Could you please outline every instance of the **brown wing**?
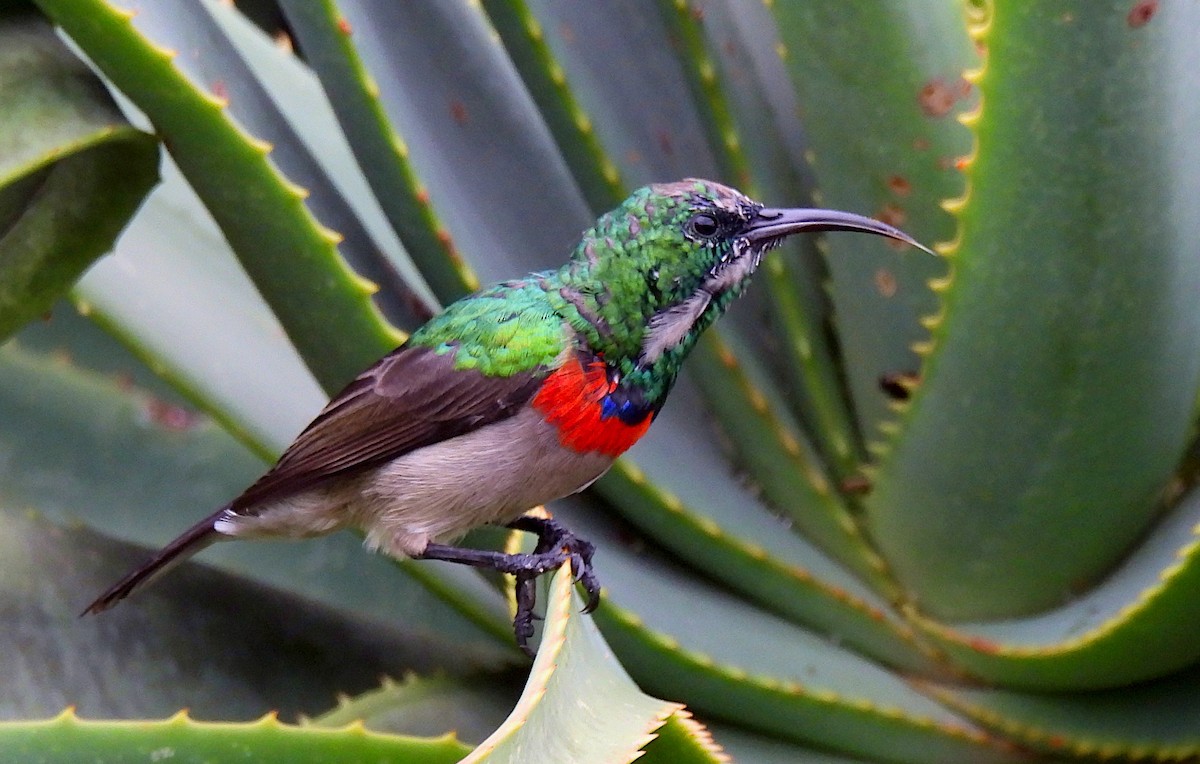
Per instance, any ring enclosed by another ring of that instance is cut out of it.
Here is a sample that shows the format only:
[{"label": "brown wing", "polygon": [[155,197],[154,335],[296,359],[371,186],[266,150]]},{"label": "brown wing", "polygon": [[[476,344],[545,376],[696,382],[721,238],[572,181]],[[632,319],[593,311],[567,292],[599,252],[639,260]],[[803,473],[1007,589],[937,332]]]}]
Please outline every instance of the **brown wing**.
[{"label": "brown wing", "polygon": [[331,477],[382,464],[418,448],[458,436],[515,414],[534,394],[547,370],[504,377],[488,376],[474,370],[454,370],[454,352],[438,354],[428,347],[402,346],[365,371],[340,392],[286,450],[275,466],[232,503],[234,511],[253,511],[256,504],[308,488]]}]

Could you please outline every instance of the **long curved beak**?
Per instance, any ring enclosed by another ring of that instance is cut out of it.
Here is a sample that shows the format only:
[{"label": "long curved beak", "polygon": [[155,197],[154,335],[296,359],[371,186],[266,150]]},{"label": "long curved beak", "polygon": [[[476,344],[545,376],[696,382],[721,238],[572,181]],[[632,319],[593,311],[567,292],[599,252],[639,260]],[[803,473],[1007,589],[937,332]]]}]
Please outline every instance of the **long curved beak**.
[{"label": "long curved beak", "polygon": [[753,244],[765,245],[792,234],[804,232],[845,231],[868,233],[883,236],[915,247],[933,255],[933,251],[916,241],[901,230],[871,218],[847,212],[815,208],[762,208],[746,227],[744,236]]}]

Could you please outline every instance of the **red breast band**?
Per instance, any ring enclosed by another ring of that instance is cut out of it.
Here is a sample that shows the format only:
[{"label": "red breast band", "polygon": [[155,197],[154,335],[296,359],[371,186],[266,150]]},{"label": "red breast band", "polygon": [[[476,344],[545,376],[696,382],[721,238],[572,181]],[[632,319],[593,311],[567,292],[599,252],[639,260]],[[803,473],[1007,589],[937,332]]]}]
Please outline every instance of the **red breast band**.
[{"label": "red breast band", "polygon": [[559,430],[559,438],[562,445],[579,453],[596,452],[615,457],[623,453],[642,437],[650,425],[653,417],[648,416],[640,422],[630,426],[614,415],[606,419],[601,417],[603,398],[616,389],[616,384],[610,381],[603,361],[593,361],[585,366],[576,358],[566,363],[546,378],[533,400],[533,405],[545,418]]}]

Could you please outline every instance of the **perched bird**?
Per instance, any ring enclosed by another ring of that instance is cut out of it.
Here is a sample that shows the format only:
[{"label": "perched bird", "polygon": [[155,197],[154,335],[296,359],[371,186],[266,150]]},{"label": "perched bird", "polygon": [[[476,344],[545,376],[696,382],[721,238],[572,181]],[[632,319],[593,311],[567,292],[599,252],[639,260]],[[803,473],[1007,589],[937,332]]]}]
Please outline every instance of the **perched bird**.
[{"label": "perched bird", "polygon": [[[770,209],[715,181],[689,179],[641,188],[587,231],[568,262],[561,268],[502,283],[455,302],[340,391],[262,477],[232,501],[192,527],[96,599],[84,613],[100,613],[214,541],[254,537],[308,538],[351,526],[366,533],[366,546],[396,557],[442,560],[495,569],[516,576],[518,609],[513,629],[523,650],[533,632],[534,578],[569,561],[595,608],[600,587],[591,569],[592,546],[552,520],[522,515],[531,508],[584,489],[607,471],[615,459],[642,437],[665,402],[683,362],[699,337],[744,289],[765,253],[793,233],[842,230],[872,233],[920,247],[899,230],[860,215],[817,209]],[[536,533],[540,541],[532,554],[511,554],[449,545],[466,531],[489,522]]]}]

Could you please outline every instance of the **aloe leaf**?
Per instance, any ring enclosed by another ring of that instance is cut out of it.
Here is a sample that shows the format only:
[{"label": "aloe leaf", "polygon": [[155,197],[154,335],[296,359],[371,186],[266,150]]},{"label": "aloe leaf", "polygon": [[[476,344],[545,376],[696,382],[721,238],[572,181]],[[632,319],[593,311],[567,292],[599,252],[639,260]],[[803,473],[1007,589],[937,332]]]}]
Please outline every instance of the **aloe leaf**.
[{"label": "aloe leaf", "polygon": [[1072,690],[1114,687],[1162,676],[1194,663],[1200,656],[1194,625],[1200,580],[1200,492],[1192,491],[1122,564],[1091,591],[1066,605],[1031,617],[990,622],[947,625],[921,618],[917,622],[957,664],[982,677],[1007,686],[1043,690]]},{"label": "aloe leaf", "polygon": [[[912,669],[929,669],[931,660],[915,645],[911,629],[890,614],[887,603],[842,567],[787,528],[785,522],[765,511],[747,491],[738,487],[716,449],[705,445],[712,435],[689,414],[688,403],[700,403],[684,385],[673,393],[673,405],[660,412],[658,427],[631,451],[632,459],[623,460],[596,487],[631,524],[684,559],[768,609],[815,630],[832,635],[882,661]],[[687,460],[679,460],[676,439],[686,439],[690,446]]]},{"label": "aloe leaf", "polygon": [[753,764],[868,764],[867,760],[824,752],[768,736],[751,733],[740,727],[722,723],[712,725],[713,732],[721,741],[734,762],[753,762]]},{"label": "aloe leaf", "polygon": [[943,293],[943,313],[935,321],[925,377],[883,459],[868,506],[871,531],[901,580],[929,613],[960,620],[1011,616],[1042,610],[1091,585],[1143,534],[1160,509],[1159,498],[1188,443],[1200,373],[1200,269],[1193,244],[1200,235],[1200,148],[1178,126],[1200,121],[1200,58],[1188,30],[1200,23],[1200,7],[1172,6],[1143,26],[1130,25],[1128,2],[998,2],[976,29],[988,58],[978,77],[982,110],[970,119],[979,145],[967,169],[971,190],[957,208],[963,230],[958,244],[947,249],[954,267]]},{"label": "aloe leaf", "polygon": [[570,572],[559,570],[552,579],[540,645],[523,694],[507,720],[466,758],[464,762],[553,761],[590,762],[631,761],[667,718],[681,708],[679,704],[656,699],[643,694],[616,661],[591,619],[578,615],[584,606],[575,589]]},{"label": "aloe leaf", "polygon": [[576,98],[591,121],[601,144],[630,186],[678,179],[687,176],[717,178],[718,168],[688,89],[686,77],[673,52],[662,42],[666,39],[664,19],[647,10],[645,3],[622,0],[601,4],[551,0],[527,0],[527,5],[541,27],[546,43],[562,68]]},{"label": "aloe leaf", "polygon": [[[410,675],[402,682],[386,680],[378,690],[340,699],[338,707],[313,721],[321,726],[338,727],[359,719],[370,729],[424,735],[450,727],[466,740],[483,740],[492,729],[496,734],[473,754],[480,760],[509,760],[514,749],[521,752],[518,760],[631,761],[639,741],[644,744],[646,762],[725,762],[708,732],[684,711],[677,710],[663,722],[655,713],[678,705],[650,699],[638,691],[603,644],[590,621],[580,614],[581,601],[567,592],[566,581],[559,581],[547,610],[553,616],[542,634],[548,634],[520,701],[494,676],[424,678]],[[581,749],[563,753],[548,738],[561,736],[570,726],[586,726],[590,740]],[[637,708],[650,712],[649,721],[637,719]],[[504,710],[517,706],[507,721],[502,718]],[[646,734],[646,728],[661,723],[651,736]],[[594,748],[592,734],[604,742]],[[613,749],[624,747],[618,756]]]},{"label": "aloe leaf", "polygon": [[210,211],[258,288],[279,318],[301,355],[327,390],[336,388],[398,342],[399,336],[383,320],[368,298],[372,287],[348,269],[335,250],[339,235],[319,225],[303,203],[305,191],[286,180],[269,160],[270,146],[248,135],[228,117],[224,101],[187,78],[173,62],[178,54],[143,36],[130,20],[131,15],[100,0],[46,0],[38,5],[73,38],[100,70],[145,113]]},{"label": "aloe leaf", "polygon": [[761,489],[767,502],[795,525],[797,531],[883,592],[889,592],[893,586],[886,575],[886,565],[869,544],[838,490],[824,473],[821,460],[751,352],[747,352],[737,333],[727,327],[721,335],[708,334],[696,345],[694,363],[706,370],[692,377],[710,400],[719,401],[712,409],[732,445],[734,461],[747,470],[755,486]]},{"label": "aloe leaf", "polygon": [[311,724],[335,729],[360,720],[370,730],[396,734],[430,736],[453,730],[457,737],[468,742],[482,741],[500,725],[518,699],[519,681],[504,681],[518,678],[490,674],[466,676],[421,676],[411,674],[398,681],[385,677],[378,688],[352,696],[339,695],[337,706],[312,720]]},{"label": "aloe leaf", "polygon": [[927,687],[935,696],[984,725],[1034,749],[1058,754],[1107,760],[1117,758],[1133,760],[1184,761],[1200,756],[1200,733],[1195,722],[1200,712],[1200,696],[1195,691],[1200,672],[1194,668],[1158,681],[1106,691],[1075,694],[1027,694],[1004,689]]},{"label": "aloe leaf", "polygon": [[[162,544],[241,490],[262,470],[262,464],[212,423],[174,405],[130,388],[116,377],[98,375],[56,359],[10,346],[0,349],[0,422],[0,495],[11,505],[38,509],[57,519],[77,522],[82,519],[111,535],[145,544]],[[352,534],[341,534],[305,543],[238,542],[218,545],[206,551],[203,558],[353,614],[358,618],[405,625],[417,633],[452,633],[471,663],[490,667],[511,661],[511,630],[501,601],[479,580],[475,589],[457,583],[453,609],[382,556],[366,554]],[[112,578],[76,592],[73,613],[125,571],[115,571]],[[124,563],[129,568],[146,553],[131,555]],[[422,568],[422,577],[436,574]],[[137,599],[126,607],[138,608]]]},{"label": "aloe leaf", "polygon": [[266,460],[281,451],[324,403],[327,398],[284,333],[279,322],[240,266],[215,223],[169,158],[163,164],[163,183],[152,192],[117,244],[114,255],[99,262],[80,280],[74,295],[81,311],[113,331],[135,354]]},{"label": "aloe leaf", "polygon": [[577,100],[546,39],[545,31],[524,0],[484,0],[483,5],[493,26],[502,39],[508,53],[541,112],[590,208],[598,214],[619,204],[625,193],[618,169],[598,140],[591,119]]},{"label": "aloe leaf", "polygon": [[[954,220],[939,207],[941,200],[960,195],[964,183],[955,169],[956,160],[970,150],[970,136],[952,117],[970,103],[970,89],[961,76],[978,57],[964,29],[964,4],[939,0],[875,0],[853,4],[838,0],[777,0],[771,4],[782,35],[780,53],[792,77],[808,140],[808,154],[818,187],[817,204],[871,215],[897,225],[921,241],[934,242],[954,238]],[[845,371],[860,427],[868,441],[876,438],[876,424],[894,419],[878,383],[883,374],[916,372],[920,360],[909,346],[927,336],[917,319],[935,312],[937,305],[925,282],[943,274],[946,266],[915,250],[901,251],[881,240],[842,236],[828,238],[826,245],[829,285]]]},{"label": "aloe leaf", "polygon": [[554,513],[576,532],[597,544],[595,567],[605,588],[603,602],[594,615],[606,638],[636,681],[649,693],[669,693],[706,718],[720,719],[787,740],[867,757],[910,762],[1016,761],[994,738],[912,689],[898,676],[826,639],[788,623],[694,577],[640,545],[630,548],[624,535],[568,502],[557,503]]},{"label": "aloe leaf", "polygon": [[434,739],[401,738],[369,732],[354,724],[335,731],[281,724],[272,714],[250,723],[208,722],[194,721],[183,711],[166,720],[121,722],[81,720],[70,710],[46,721],[0,722],[0,745],[13,759],[54,764],[96,759],[115,764],[166,760],[188,764],[241,759],[292,764],[321,763],[336,760],[386,761],[401,764],[454,764],[468,748],[450,736]]},{"label": "aloe leaf", "polygon": [[[390,0],[342,0],[340,7],[366,70],[377,85],[383,109],[410,152],[412,165],[463,256],[486,283],[560,265],[592,218],[546,126],[478,4],[463,2],[437,3],[397,3]],[[514,189],[537,190],[529,193],[514,193]]]},{"label": "aloe leaf", "polygon": [[[229,112],[253,133],[273,142],[272,159],[289,178],[309,190],[306,203],[318,219],[343,236],[338,248],[352,268],[381,287],[373,296],[393,324],[410,331],[429,318],[438,305],[380,206],[383,197],[374,195],[317,77],[292,52],[289,38],[270,39],[230,4],[207,0],[199,4],[184,4],[188,14],[167,14],[158,25],[166,39],[192,26],[205,31],[202,36],[191,30],[188,37],[202,37],[207,54],[182,62],[199,82],[221,82],[229,102]],[[150,19],[138,18],[148,28]],[[237,90],[230,87],[229,82],[239,83]]]},{"label": "aloe leaf", "polygon": [[428,193],[419,180],[409,160],[407,146],[394,131],[379,96],[378,85],[366,70],[356,47],[353,27],[331,0],[309,1],[284,0],[281,4],[309,63],[317,73],[366,178],[392,227],[401,237],[438,299],[447,303],[479,287],[478,279],[470,266],[463,260],[448,233],[433,211]]},{"label": "aloe leaf", "polygon": [[139,601],[94,618],[78,616],[89,596],[121,575],[143,551],[83,528],[58,526],[32,513],[9,510],[15,504],[4,499],[0,592],[5,620],[0,639],[5,684],[0,695],[0,716],[5,718],[49,715],[69,704],[89,715],[112,717],[162,716],[185,705],[203,718],[250,719],[274,709],[287,717],[324,710],[338,691],[356,692],[374,685],[378,674],[459,666],[464,654],[446,641],[311,602],[303,598],[190,563],[139,595]]},{"label": "aloe leaf", "polygon": [[104,254],[157,179],[158,149],[156,139],[129,126],[88,69],[55,35],[51,26],[34,11],[0,11],[0,135],[0,340],[48,309],[95,259]]},{"label": "aloe leaf", "polygon": [[678,56],[686,85],[699,114],[700,122],[709,146],[713,149],[721,177],[740,187],[748,187],[751,180],[751,171],[732,112],[730,102],[721,86],[715,62],[709,53],[702,22],[706,13],[698,6],[673,0],[658,0],[657,5],[666,29],[666,38],[671,40]]}]

